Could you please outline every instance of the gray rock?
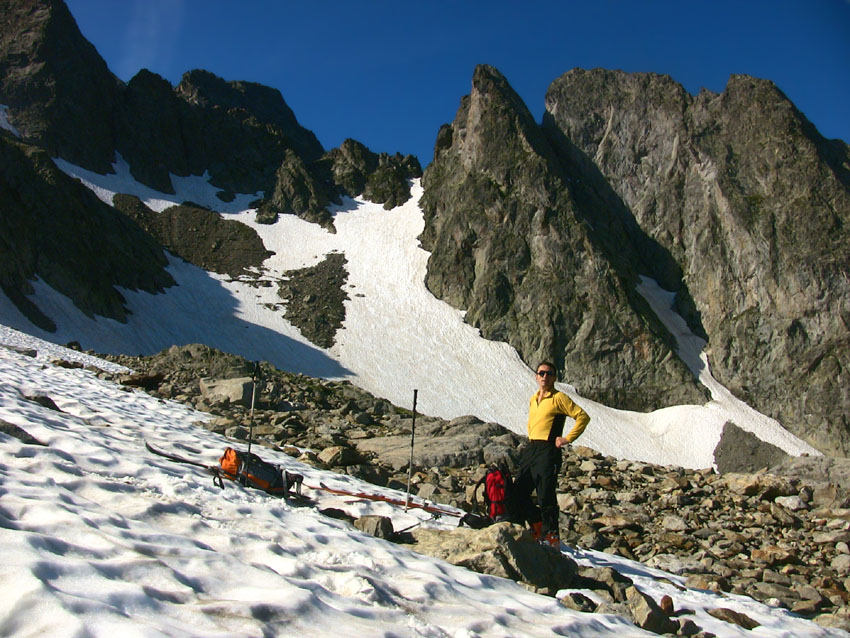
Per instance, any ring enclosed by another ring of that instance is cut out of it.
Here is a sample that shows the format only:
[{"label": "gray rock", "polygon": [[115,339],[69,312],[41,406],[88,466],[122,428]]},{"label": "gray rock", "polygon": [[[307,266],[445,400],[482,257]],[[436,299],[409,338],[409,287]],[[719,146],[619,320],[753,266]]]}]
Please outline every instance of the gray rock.
[{"label": "gray rock", "polygon": [[[113,199],[113,206],[140,226],[173,254],[206,270],[235,277],[243,276],[248,269],[260,268],[265,259],[272,254],[266,250],[262,240],[255,230],[240,222],[226,219],[216,212],[188,203],[170,207],[160,212],[151,210],[137,196],[118,194]],[[226,245],[228,250],[216,250],[221,245]]]},{"label": "gray rock", "polygon": [[795,496],[783,496],[775,498],[775,503],[786,509],[796,512],[808,509],[808,504],[798,496],[794,495]]},{"label": "gray rock", "polygon": [[31,435],[22,428],[14,424],[1,420],[0,421],[0,432],[14,437],[18,439],[22,442],[29,445],[38,445],[42,446],[46,445]]},{"label": "gray rock", "polygon": [[[643,245],[639,249],[631,236],[641,233],[620,202],[601,196],[582,165],[551,143],[521,100],[498,70],[482,64],[474,70],[471,93],[463,98],[453,124],[444,126],[438,135],[434,159],[423,175],[425,224],[421,242],[430,255],[425,283],[436,296],[467,312],[465,321],[480,329],[485,338],[510,342],[530,366],[547,357],[568,371],[569,380],[582,396],[627,409],[643,410],[679,403],[703,403],[707,397],[675,352],[673,340],[635,290],[638,281],[636,264],[643,261]],[[542,294],[553,287],[563,292],[558,295]]]},{"label": "gray rock", "polygon": [[753,434],[742,429],[731,422],[727,422],[723,428],[720,439],[714,451],[715,463],[719,472],[755,472],[761,469],[772,467],[780,462],[788,456],[784,451],[777,447],[760,439]]},{"label": "gray rock", "polygon": [[662,527],[669,531],[684,531],[688,529],[688,525],[686,521],[679,516],[673,515],[666,515],[662,521]]},{"label": "gray rock", "polygon": [[378,538],[387,539],[392,539],[394,532],[393,524],[391,519],[387,517],[374,515],[368,515],[357,518],[354,522],[355,528]]},{"label": "gray rock", "polygon": [[[490,447],[494,434],[501,436],[507,432],[503,427],[495,424],[478,423],[457,424],[438,436],[417,434],[414,439],[414,465],[418,467],[456,467],[476,465],[484,460],[483,452],[486,448],[493,455],[492,460],[501,460],[501,456],[493,454],[497,452],[512,455],[516,453],[500,442],[498,450]],[[396,470],[401,470],[410,463],[410,437],[397,435],[352,441],[360,452],[376,455]]]},{"label": "gray rock", "polygon": [[737,625],[745,629],[750,630],[754,629],[761,624],[745,614],[737,611],[726,608],[714,608],[707,611],[710,615],[720,620]]},{"label": "gray rock", "polygon": [[27,400],[36,403],[41,406],[51,410],[60,412],[62,411],[48,395],[44,394],[39,394],[29,393],[24,391],[20,394]]},{"label": "gray rock", "polygon": [[202,396],[210,400],[225,400],[231,403],[238,403],[246,407],[250,407],[252,398],[254,385],[251,377],[242,377],[230,379],[217,379],[201,378],[199,385]]},{"label": "gray rock", "polygon": [[646,561],[646,565],[671,573],[679,575],[689,572],[700,572],[704,570],[697,560],[692,558],[682,557],[667,553],[660,553],[653,556]]},{"label": "gray rock", "polygon": [[362,462],[362,458],[358,452],[353,448],[346,446],[331,446],[322,450],[318,455],[318,459],[323,463],[329,467],[334,467],[356,465]]},{"label": "gray rock", "polygon": [[790,608],[799,598],[797,592],[790,588],[776,583],[762,582],[758,582],[753,585],[752,590],[760,600],[772,599],[776,599],[782,602],[784,606]]},{"label": "gray rock", "polygon": [[823,627],[841,629],[850,632],[850,617],[834,613],[825,613],[814,618],[814,622]]},{"label": "gray rock", "polygon": [[845,543],[850,542],[850,531],[844,530],[829,530],[827,531],[817,532],[812,535],[812,541],[817,544],[835,544],[841,542]]},{"label": "gray rock", "polygon": [[536,590],[553,596],[557,591],[571,586],[577,577],[577,566],[573,560],[550,548],[544,547],[532,539],[530,533],[521,527],[510,523],[498,523],[480,530],[458,528],[450,530],[437,530],[417,529],[412,532],[415,539],[414,550],[446,560],[452,564],[464,566],[476,572],[498,576],[526,583]]},{"label": "gray rock", "polygon": [[770,468],[770,472],[774,474],[792,476],[810,483],[811,497],[808,501],[818,505],[834,506],[839,504],[850,495],[850,458],[842,457],[818,456],[786,457],[776,465]]},{"label": "gray rock", "polygon": [[831,561],[830,566],[840,574],[845,576],[850,574],[850,555],[844,554],[836,555]]}]

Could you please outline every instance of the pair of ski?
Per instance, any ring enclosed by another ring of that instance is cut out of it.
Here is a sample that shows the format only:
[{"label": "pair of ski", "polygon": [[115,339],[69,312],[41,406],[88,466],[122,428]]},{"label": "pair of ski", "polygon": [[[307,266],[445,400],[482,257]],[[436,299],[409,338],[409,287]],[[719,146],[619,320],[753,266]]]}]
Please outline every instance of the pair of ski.
[{"label": "pair of ski", "polygon": [[[423,500],[407,499],[378,494],[334,488],[328,486],[321,482],[317,485],[309,485],[304,482],[303,486],[309,489],[352,498],[360,500],[367,500],[387,503],[391,505],[408,509],[420,509],[437,517],[441,516],[462,517],[464,513],[445,506]],[[177,463],[190,465],[204,469],[213,475],[214,479],[220,481],[222,473],[220,466],[206,464],[196,460],[157,448],[146,440],[145,445],[149,452]],[[287,499],[310,500],[305,496],[294,492],[290,492],[283,496]]]}]

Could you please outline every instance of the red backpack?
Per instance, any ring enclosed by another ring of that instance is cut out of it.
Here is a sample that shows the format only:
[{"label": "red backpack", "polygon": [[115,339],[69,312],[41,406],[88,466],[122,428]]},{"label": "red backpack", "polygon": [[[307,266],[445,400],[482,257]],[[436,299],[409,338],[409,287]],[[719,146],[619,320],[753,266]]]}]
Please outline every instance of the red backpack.
[{"label": "red backpack", "polygon": [[505,464],[492,465],[476,484],[473,493],[474,509],[478,509],[477,497],[478,489],[483,485],[483,492],[485,511],[484,517],[474,513],[467,514],[459,523],[475,528],[481,528],[496,522],[505,521],[515,521],[515,512],[512,474]]},{"label": "red backpack", "polygon": [[484,487],[484,499],[487,515],[495,522],[511,519],[510,500],[512,494],[513,483],[510,471],[504,466],[494,466],[489,468],[483,479]]}]

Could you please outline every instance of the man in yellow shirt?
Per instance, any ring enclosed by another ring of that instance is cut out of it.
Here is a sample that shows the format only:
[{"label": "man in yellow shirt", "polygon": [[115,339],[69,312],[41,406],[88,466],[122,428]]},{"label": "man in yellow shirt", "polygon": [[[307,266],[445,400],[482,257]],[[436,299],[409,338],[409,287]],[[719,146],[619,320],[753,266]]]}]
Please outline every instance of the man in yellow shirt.
[{"label": "man in yellow shirt", "polygon": [[[516,504],[523,519],[530,524],[535,535],[541,541],[554,547],[560,547],[560,540],[558,520],[559,514],[556,495],[557,480],[562,460],[561,448],[575,441],[584,431],[590,419],[586,412],[563,393],[554,389],[556,378],[556,366],[548,361],[543,361],[536,367],[536,378],[538,389],[529,401],[529,414],[527,427],[529,441],[521,454],[518,476],[515,483]],[[563,428],[567,415],[576,421],[567,436],[563,436]],[[531,497],[532,490],[536,491],[536,504]]]}]

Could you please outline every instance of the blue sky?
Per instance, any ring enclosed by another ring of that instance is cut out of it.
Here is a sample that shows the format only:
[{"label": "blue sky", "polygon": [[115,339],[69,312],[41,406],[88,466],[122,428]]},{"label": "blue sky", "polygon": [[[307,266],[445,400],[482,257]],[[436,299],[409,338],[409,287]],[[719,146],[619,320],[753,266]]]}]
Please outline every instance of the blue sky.
[{"label": "blue sky", "polygon": [[850,0],[749,0],[727,1],[677,0],[507,1],[421,0],[417,2],[374,0],[66,0],[84,36],[94,44],[113,72],[126,82],[143,67],[177,84],[185,71],[201,67],[229,80],[254,81],[279,89],[301,124],[314,131],[326,150],[337,146],[348,136],[359,140],[377,152],[415,153],[424,166],[430,161],[439,125],[452,121],[461,97],[469,92],[474,65],[484,62],[499,68],[539,121],[547,86],[571,67],[597,67],[668,74],[693,94],[704,88],[721,93],[730,75],[740,73],[773,80],[826,137],[850,141]]}]

